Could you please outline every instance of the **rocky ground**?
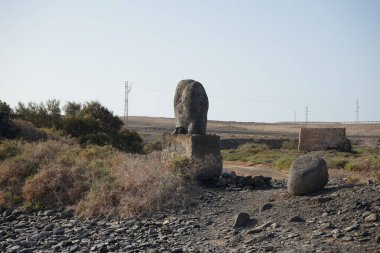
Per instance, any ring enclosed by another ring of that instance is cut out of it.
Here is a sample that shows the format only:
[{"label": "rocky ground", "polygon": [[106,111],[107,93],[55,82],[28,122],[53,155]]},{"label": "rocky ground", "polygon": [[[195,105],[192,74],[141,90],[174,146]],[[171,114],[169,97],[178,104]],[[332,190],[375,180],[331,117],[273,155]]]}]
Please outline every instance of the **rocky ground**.
[{"label": "rocky ground", "polygon": [[[31,214],[27,214],[20,211],[4,211],[0,218],[0,252],[7,252],[380,252],[380,184],[360,185],[348,185],[344,181],[332,179],[325,190],[311,196],[297,197],[291,196],[287,193],[284,180],[274,181],[270,189],[248,189],[233,187],[200,186],[194,187],[190,199],[190,206],[181,210],[169,211],[148,217],[114,220],[110,219],[82,219],[72,215],[71,211],[59,211],[49,210]],[[236,216],[240,213],[247,213],[251,219],[242,221],[242,227],[236,227]]]}]

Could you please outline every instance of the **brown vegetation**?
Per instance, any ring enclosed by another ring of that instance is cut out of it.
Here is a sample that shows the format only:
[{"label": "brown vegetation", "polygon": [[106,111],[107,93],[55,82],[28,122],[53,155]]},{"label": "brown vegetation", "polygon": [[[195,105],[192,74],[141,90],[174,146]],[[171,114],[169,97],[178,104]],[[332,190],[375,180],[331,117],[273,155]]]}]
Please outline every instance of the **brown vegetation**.
[{"label": "brown vegetation", "polygon": [[108,146],[91,146],[84,147],[62,140],[49,140],[36,143],[27,143],[9,140],[0,142],[0,152],[2,156],[0,164],[0,206],[10,208],[22,206],[26,209],[57,208],[70,206],[76,210],[78,214],[86,216],[111,215],[129,216],[147,213],[164,208],[170,205],[179,204],[177,196],[184,193],[184,183],[178,175],[161,163],[160,157],[153,153],[149,156],[135,155],[128,155]]}]

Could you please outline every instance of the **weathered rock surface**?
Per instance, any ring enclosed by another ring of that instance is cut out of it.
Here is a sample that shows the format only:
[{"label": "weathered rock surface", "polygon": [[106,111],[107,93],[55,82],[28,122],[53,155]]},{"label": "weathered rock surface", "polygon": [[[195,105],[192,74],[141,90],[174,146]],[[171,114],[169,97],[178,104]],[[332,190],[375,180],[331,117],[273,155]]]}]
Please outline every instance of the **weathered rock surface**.
[{"label": "weathered rock surface", "polygon": [[208,98],[204,88],[202,84],[193,80],[189,79],[180,81],[176,89],[174,100],[175,120],[176,124],[176,128],[174,134],[198,134],[202,135],[206,134],[208,105],[209,106]]},{"label": "weathered rock surface", "polygon": [[306,195],[322,189],[326,185],[328,181],[328,174],[327,165],[325,161],[321,158],[306,155],[298,158],[292,163],[290,170],[288,179],[287,188],[290,193],[294,195]]},{"label": "weathered rock surface", "polygon": [[163,137],[164,143],[164,149],[162,152],[162,156],[164,160],[169,160],[178,156],[189,159],[192,174],[200,181],[206,181],[219,178],[222,172],[223,164],[220,149],[220,137],[215,135],[166,135]]}]

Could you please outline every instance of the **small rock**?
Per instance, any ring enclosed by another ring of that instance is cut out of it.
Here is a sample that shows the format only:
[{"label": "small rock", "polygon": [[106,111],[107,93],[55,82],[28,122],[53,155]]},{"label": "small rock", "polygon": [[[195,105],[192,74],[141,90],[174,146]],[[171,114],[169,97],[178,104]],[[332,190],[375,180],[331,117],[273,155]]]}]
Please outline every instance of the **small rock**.
[{"label": "small rock", "polygon": [[260,212],[261,212],[271,209],[273,206],[273,204],[269,203],[268,203],[264,204],[264,205],[260,207]]},{"label": "small rock", "polygon": [[351,236],[345,236],[341,238],[341,240],[346,241],[353,241],[353,237]]},{"label": "small rock", "polygon": [[297,215],[298,216],[294,216],[289,219],[290,222],[305,222],[305,220],[301,217]]},{"label": "small rock", "polygon": [[183,252],[183,249],[179,247],[175,248],[174,247],[171,251],[171,253],[179,253]]},{"label": "small rock", "polygon": [[54,228],[54,224],[49,224],[45,226],[43,230],[46,231],[52,231]]},{"label": "small rock", "polygon": [[73,217],[74,215],[74,211],[70,209],[65,209],[67,210],[62,211],[60,215],[61,218],[64,219],[68,219]]},{"label": "small rock", "polygon": [[262,232],[263,230],[264,229],[258,227],[253,229],[252,229],[247,232],[247,234],[254,234]]},{"label": "small rock", "polygon": [[240,213],[234,217],[233,220],[233,227],[235,228],[239,228],[247,226],[250,222],[250,218],[249,214],[245,213]]},{"label": "small rock", "polygon": [[12,215],[18,216],[24,213],[23,212],[23,211],[16,209],[12,211]]},{"label": "small rock", "polygon": [[280,226],[276,223],[274,223],[269,226],[273,229],[279,228],[278,227]]},{"label": "small rock", "polygon": [[345,228],[344,231],[346,232],[350,232],[354,230],[358,230],[359,228],[359,224],[352,224],[354,225]]},{"label": "small rock", "polygon": [[333,229],[331,232],[331,233],[334,238],[340,238],[344,236],[339,229]]},{"label": "small rock", "polygon": [[54,210],[50,210],[52,209],[44,211],[43,215],[44,213],[44,216],[50,216],[54,214],[55,213]]},{"label": "small rock", "polygon": [[374,222],[378,221],[378,217],[377,214],[373,213],[374,214],[371,214],[365,218],[365,222]]},{"label": "small rock", "polygon": [[324,222],[326,223],[321,223],[320,225],[321,229],[328,229],[333,228],[333,225],[329,222]]}]

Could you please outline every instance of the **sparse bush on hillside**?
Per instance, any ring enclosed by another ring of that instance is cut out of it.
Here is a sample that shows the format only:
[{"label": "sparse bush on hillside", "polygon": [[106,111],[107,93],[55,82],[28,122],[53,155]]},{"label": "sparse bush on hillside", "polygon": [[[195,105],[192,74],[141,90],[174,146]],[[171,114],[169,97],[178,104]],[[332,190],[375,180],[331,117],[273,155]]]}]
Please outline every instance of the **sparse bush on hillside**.
[{"label": "sparse bush on hillside", "polygon": [[[5,103],[0,100],[0,110],[4,111],[4,115],[12,114],[13,120],[17,129],[17,133],[13,129],[10,133],[0,134],[6,138],[21,138],[28,141],[35,141],[47,138],[46,131],[42,131],[35,128],[39,128],[54,129],[54,135],[67,135],[78,139],[79,143],[83,146],[93,144],[102,146],[111,145],[124,152],[137,153],[143,153],[142,138],[135,132],[127,130],[122,130],[123,122],[109,110],[96,101],[88,102],[84,104],[69,102],[64,106],[65,115],[61,116],[60,101],[53,99],[46,102],[38,104],[31,102],[26,105],[20,102],[13,113],[11,108]],[[48,132],[53,133],[50,129]],[[3,132],[8,129],[1,130]]]},{"label": "sparse bush on hillside", "polygon": [[19,102],[17,107],[15,109],[14,117],[27,121],[32,122],[35,126],[40,128],[44,127],[51,128],[56,127],[54,128],[59,128],[61,124],[61,115],[60,104],[59,100],[54,99],[52,100],[48,100],[45,104],[43,103],[38,104],[31,102],[26,105],[20,102]]},{"label": "sparse bush on hillside", "polygon": [[67,104],[63,107],[66,116],[78,116],[82,108],[82,105],[79,103],[71,102],[67,102]]}]

